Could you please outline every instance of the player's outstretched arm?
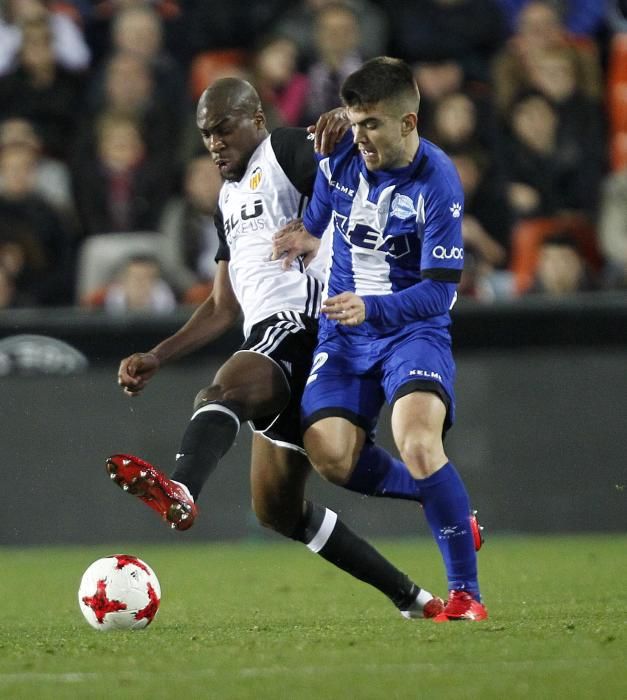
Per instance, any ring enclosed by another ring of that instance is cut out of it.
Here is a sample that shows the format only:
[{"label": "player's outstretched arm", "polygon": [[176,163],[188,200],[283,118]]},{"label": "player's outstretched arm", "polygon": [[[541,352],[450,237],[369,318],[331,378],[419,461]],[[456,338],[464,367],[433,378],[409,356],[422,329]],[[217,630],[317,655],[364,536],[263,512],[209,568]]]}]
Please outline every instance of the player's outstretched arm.
[{"label": "player's outstretched arm", "polygon": [[134,396],[140,392],[163,364],[193,352],[221,335],[236,322],[240,315],[240,308],[231,286],[228,271],[228,263],[220,260],[211,295],[196,309],[190,318],[179,330],[146,353],[135,353],[121,361],[118,373],[118,383],[127,395]]},{"label": "player's outstretched arm", "polygon": [[305,265],[317,252],[320,245],[320,239],[310,234],[305,228],[301,220],[293,220],[274,234],[273,241],[273,250],[271,260],[277,260],[283,258],[282,265],[283,269],[288,270],[292,263],[298,256],[305,255]]},{"label": "player's outstretched arm", "polygon": [[308,127],[308,132],[314,134],[314,148],[317,153],[325,156],[330,154],[333,150],[335,146],[342,138],[350,126],[344,107],[339,107],[324,113],[319,117],[315,124]]}]

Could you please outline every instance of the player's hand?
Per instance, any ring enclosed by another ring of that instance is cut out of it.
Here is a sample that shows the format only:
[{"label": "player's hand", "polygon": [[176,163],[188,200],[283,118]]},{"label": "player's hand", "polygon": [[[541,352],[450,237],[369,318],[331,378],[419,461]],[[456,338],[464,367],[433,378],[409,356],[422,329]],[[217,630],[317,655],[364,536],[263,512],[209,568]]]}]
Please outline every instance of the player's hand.
[{"label": "player's hand", "polygon": [[307,128],[308,132],[314,134],[314,148],[316,152],[322,155],[329,155],[333,150],[335,146],[341,139],[349,128],[350,124],[343,107],[339,107],[324,113],[319,117],[315,125],[312,125]]},{"label": "player's hand", "polygon": [[288,270],[295,259],[302,254],[306,257],[304,261],[306,265],[316,254],[320,245],[320,240],[307,232],[303,225],[301,220],[294,220],[275,233],[273,239],[273,248],[271,260],[277,260],[283,258],[282,263],[283,270]]},{"label": "player's hand", "polygon": [[135,353],[121,361],[118,372],[118,384],[128,396],[137,396],[147,383],[158,370],[160,366],[159,359],[152,353]]},{"label": "player's hand", "polygon": [[344,292],[336,296],[328,298],[323,304],[321,310],[329,319],[338,321],[341,325],[356,326],[364,322],[366,313],[365,304],[362,298],[356,294],[351,292]]}]

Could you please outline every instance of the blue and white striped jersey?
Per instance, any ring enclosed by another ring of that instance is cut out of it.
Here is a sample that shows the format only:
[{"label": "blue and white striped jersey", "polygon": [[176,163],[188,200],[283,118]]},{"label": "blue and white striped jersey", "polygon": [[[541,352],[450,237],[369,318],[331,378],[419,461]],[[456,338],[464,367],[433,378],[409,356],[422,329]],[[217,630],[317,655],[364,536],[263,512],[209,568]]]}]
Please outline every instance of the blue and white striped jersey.
[{"label": "blue and white striped jersey", "polygon": [[326,295],[333,296],[345,291],[356,292],[366,302],[366,322],[350,331],[376,334],[412,323],[426,323],[431,326],[444,327],[450,325],[449,308],[454,302],[456,285],[460,280],[464,256],[461,229],[464,202],[462,187],[454,165],[445,153],[432,143],[422,138],[412,163],[406,167],[387,171],[368,171],[348,132],[330,156],[321,158],[314,188],[314,195],[304,215],[304,224],[309,232],[320,237],[331,219],[333,228],[332,248],[327,273]]}]

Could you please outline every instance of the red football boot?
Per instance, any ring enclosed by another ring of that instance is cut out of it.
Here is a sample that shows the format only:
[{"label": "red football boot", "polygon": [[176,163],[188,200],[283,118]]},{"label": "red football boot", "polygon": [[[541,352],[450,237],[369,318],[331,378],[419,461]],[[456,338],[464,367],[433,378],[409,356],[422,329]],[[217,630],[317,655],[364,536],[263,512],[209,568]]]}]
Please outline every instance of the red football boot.
[{"label": "red football boot", "polygon": [[488,616],[487,610],[483,604],[476,600],[468,593],[462,590],[451,590],[446,604],[443,611],[434,617],[433,621],[437,623],[453,621],[478,621],[486,619]]},{"label": "red football boot", "polygon": [[477,512],[475,509],[471,514],[469,519],[470,521],[470,527],[473,538],[475,549],[475,551],[479,551],[484,542],[484,538],[482,533],[484,528],[479,524],[477,517]]},{"label": "red football boot", "polygon": [[106,459],[106,468],[112,480],[125,491],[136,496],[154,510],[176,530],[188,530],[193,524],[198,512],[197,506],[184,488],[171,480],[162,472],[149,463],[133,455],[117,454]]}]

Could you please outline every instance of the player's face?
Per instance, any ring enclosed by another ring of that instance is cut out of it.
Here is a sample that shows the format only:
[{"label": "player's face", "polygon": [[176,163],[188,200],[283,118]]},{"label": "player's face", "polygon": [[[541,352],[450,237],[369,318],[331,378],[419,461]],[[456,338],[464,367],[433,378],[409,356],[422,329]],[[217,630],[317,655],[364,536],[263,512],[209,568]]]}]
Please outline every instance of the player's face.
[{"label": "player's face", "polygon": [[407,136],[407,115],[397,113],[384,103],[380,102],[366,108],[347,108],[346,112],[352,128],[354,142],[358,147],[359,151],[368,170],[373,171],[403,167],[410,163],[415,153],[408,151]]},{"label": "player's face", "polygon": [[228,115],[221,119],[217,119],[207,112],[198,114],[197,124],[206,147],[218,167],[223,179],[231,181],[239,181],[244,174],[251,156],[265,135],[264,121],[262,113],[252,117],[241,115]]}]

